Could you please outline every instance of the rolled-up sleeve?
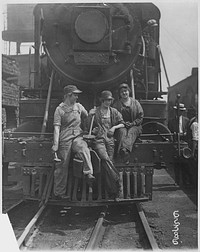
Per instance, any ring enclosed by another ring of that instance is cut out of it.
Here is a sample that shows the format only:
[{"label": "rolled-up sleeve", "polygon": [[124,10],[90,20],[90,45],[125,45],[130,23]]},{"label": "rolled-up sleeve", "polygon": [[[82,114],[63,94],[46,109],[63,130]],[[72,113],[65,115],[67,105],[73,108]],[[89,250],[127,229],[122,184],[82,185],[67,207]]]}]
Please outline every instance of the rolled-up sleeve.
[{"label": "rolled-up sleeve", "polygon": [[124,125],[124,121],[122,115],[119,111],[117,111],[117,115],[118,123],[123,123]]},{"label": "rolled-up sleeve", "polygon": [[54,114],[54,121],[53,125],[55,126],[58,125],[56,126],[61,126],[61,112],[59,108],[60,107],[57,107]]},{"label": "rolled-up sleeve", "polygon": [[88,117],[88,113],[86,109],[80,104],[81,110],[81,114],[83,118],[87,118]]},{"label": "rolled-up sleeve", "polygon": [[114,116],[113,120],[114,118],[113,122],[114,120],[114,125],[117,125],[121,123],[124,124],[124,121],[122,115],[117,109],[113,108],[112,107],[114,114],[113,112]]}]

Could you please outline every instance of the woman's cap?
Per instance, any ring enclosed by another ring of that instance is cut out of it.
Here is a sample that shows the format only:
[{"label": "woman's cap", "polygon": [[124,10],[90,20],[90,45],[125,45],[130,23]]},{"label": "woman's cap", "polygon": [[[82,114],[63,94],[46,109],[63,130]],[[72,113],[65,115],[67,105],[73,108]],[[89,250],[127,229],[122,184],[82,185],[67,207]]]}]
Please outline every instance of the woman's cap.
[{"label": "woman's cap", "polygon": [[113,96],[112,98],[112,93],[110,91],[106,90],[104,91],[102,91],[100,99],[103,100],[114,100]]},{"label": "woman's cap", "polygon": [[120,84],[118,89],[119,91],[123,88],[124,88],[130,91],[130,89],[128,85],[129,84],[123,83],[121,84]]},{"label": "woman's cap", "polygon": [[75,93],[73,94],[78,94],[82,93],[82,91],[78,89],[75,85],[68,85],[64,87],[64,94]]},{"label": "woman's cap", "polygon": [[[187,109],[185,108],[183,103],[179,103],[179,110],[184,111]],[[172,107],[175,109],[177,109],[177,106]]]}]

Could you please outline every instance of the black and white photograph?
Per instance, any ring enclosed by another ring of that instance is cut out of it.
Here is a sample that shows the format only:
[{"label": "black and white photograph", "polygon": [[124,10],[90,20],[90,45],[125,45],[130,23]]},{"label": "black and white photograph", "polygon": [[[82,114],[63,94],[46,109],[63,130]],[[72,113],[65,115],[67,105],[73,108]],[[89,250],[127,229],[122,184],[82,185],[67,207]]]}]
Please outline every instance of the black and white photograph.
[{"label": "black and white photograph", "polygon": [[2,251],[52,251],[115,250],[124,251],[129,250],[198,251],[198,108],[199,104],[198,93],[199,60],[198,41],[198,26],[200,6],[198,0],[112,1],[36,1],[4,0],[1,4],[2,36],[1,47],[2,83],[1,87],[2,151],[0,235]]}]

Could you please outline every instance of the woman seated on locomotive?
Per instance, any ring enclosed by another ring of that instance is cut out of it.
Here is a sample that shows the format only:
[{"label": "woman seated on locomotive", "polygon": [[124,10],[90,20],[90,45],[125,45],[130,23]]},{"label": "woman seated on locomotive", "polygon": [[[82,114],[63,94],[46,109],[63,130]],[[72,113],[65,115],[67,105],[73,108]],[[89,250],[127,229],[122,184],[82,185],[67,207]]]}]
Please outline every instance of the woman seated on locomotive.
[{"label": "woman seated on locomotive", "polygon": [[65,195],[68,176],[68,171],[71,154],[71,150],[77,158],[83,160],[83,173],[86,177],[87,183],[92,183],[94,179],[92,166],[90,152],[86,142],[83,139],[81,135],[82,131],[81,126],[81,122],[87,119],[88,114],[84,107],[79,103],[77,103],[78,96],[82,91],[78,90],[76,86],[72,85],[67,85],[69,86],[64,87],[64,101],[56,108],[54,116],[54,140],[52,148],[52,152],[58,152],[58,156],[61,160],[61,162],[57,163],[56,168],[54,175],[54,193],[57,199],[67,198]]},{"label": "woman seated on locomotive", "polygon": [[124,127],[124,124],[122,116],[115,108],[110,107],[113,100],[112,93],[106,90],[101,93],[100,102],[101,100],[101,105],[95,109],[92,109],[89,113],[94,115],[94,125],[93,132],[96,136],[93,145],[94,150],[96,151],[100,158],[105,176],[105,187],[110,197],[117,198],[119,191],[119,173],[115,167],[113,163],[114,147],[114,136],[115,130]]},{"label": "woman seated on locomotive", "polygon": [[126,83],[122,83],[119,87],[118,91],[119,95],[119,100],[114,103],[113,106],[115,108],[122,114],[124,122],[125,122],[125,128],[120,128],[118,132],[118,143],[119,141],[118,149],[118,153],[120,153],[125,163],[129,163],[129,155],[132,150],[133,146],[134,143],[136,139],[142,131],[142,126],[141,126],[143,119],[144,113],[142,108],[139,102],[135,99],[129,96],[131,92],[129,87]]}]

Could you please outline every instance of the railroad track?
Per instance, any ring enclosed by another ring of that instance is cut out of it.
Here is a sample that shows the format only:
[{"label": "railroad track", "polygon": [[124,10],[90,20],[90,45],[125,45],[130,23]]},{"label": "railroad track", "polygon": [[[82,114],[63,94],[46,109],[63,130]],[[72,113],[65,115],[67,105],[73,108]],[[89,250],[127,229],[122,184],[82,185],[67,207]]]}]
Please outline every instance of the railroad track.
[{"label": "railroad track", "polygon": [[25,228],[27,225],[32,219],[35,214],[38,210],[39,209],[39,205],[37,201],[19,201],[11,207],[5,210],[4,209],[4,213],[7,213],[14,231],[17,240],[21,236],[25,229]]},{"label": "railroad track", "polygon": [[[94,226],[95,221],[100,213],[101,208],[97,207],[89,208],[71,207],[55,206],[43,205],[25,228],[24,231],[18,239],[18,245],[22,250],[37,249],[52,249],[69,248],[74,249],[75,246],[78,250],[82,249],[83,250],[86,245],[88,241]],[[47,212],[44,214],[42,213]]]},{"label": "railroad track", "polygon": [[[146,218],[142,209],[141,208],[139,203],[135,204],[136,209],[132,206],[124,211],[124,209],[118,209],[117,212],[118,217],[113,215],[113,210],[112,208],[110,214],[111,218],[107,217],[107,213],[108,209],[102,211],[98,220],[94,228],[91,236],[87,245],[86,250],[107,249],[128,249],[141,248],[154,250],[158,250],[159,248],[155,239],[149,226]],[[116,212],[116,209],[114,209],[114,212]],[[139,231],[136,230],[139,229]]]},{"label": "railroad track", "polygon": [[[131,204],[133,205],[119,206],[111,206],[86,208],[49,206],[43,205],[37,212],[26,226],[20,236],[17,237],[18,245],[22,250],[37,249],[69,249],[82,250],[129,249],[150,249],[154,250],[159,249],[143,212],[139,204]],[[45,215],[42,213],[46,212]]]}]

